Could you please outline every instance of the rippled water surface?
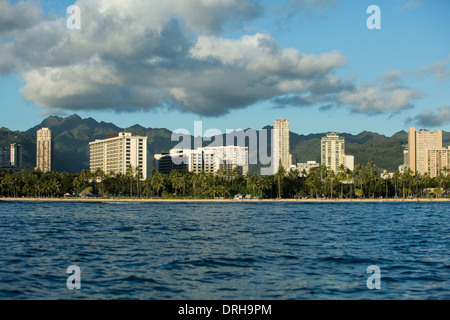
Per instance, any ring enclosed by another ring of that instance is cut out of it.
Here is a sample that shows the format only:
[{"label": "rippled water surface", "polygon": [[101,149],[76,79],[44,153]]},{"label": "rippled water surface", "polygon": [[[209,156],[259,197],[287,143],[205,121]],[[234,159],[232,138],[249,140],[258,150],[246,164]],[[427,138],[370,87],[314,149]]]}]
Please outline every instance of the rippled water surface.
[{"label": "rippled water surface", "polygon": [[[0,299],[450,299],[449,212],[447,203],[120,203],[114,202],[102,203],[4,202],[0,202]],[[81,268],[81,290],[68,290],[66,268],[75,264]],[[370,275],[366,271],[371,264],[381,268],[381,290],[369,290],[365,282]]]}]

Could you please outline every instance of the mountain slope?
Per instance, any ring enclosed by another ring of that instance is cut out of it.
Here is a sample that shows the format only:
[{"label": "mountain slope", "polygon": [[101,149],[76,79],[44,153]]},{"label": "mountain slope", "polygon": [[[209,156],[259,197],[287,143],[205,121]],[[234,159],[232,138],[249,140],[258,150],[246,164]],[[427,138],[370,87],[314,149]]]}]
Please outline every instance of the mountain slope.
[{"label": "mountain slope", "polygon": [[[171,140],[172,131],[165,129],[146,128],[137,124],[128,128],[121,128],[111,123],[99,122],[91,118],[83,119],[75,114],[65,118],[54,116],[44,119],[42,123],[24,132],[14,131],[4,128],[0,128],[0,146],[5,146],[11,143],[19,143],[23,145],[24,168],[33,169],[35,165],[36,149],[36,131],[44,126],[51,129],[54,135],[54,169],[58,171],[65,171],[73,173],[77,173],[84,169],[89,169],[89,142],[99,139],[104,139],[106,135],[125,131],[130,132],[134,135],[148,136],[148,168],[153,168],[153,154],[167,152],[180,142]],[[355,155],[355,163],[364,165],[371,161],[381,169],[387,169],[391,172],[397,170],[398,166],[403,163],[403,156],[402,145],[407,144],[407,132],[401,131],[390,137],[366,131],[356,135],[345,133],[340,134],[346,139],[346,154]],[[326,132],[306,135],[300,135],[290,132],[291,153],[295,162],[305,162],[311,160],[320,161],[320,138],[326,135]],[[450,133],[444,131],[443,136],[444,146],[448,146],[450,142]],[[260,165],[253,165],[249,167],[251,172],[259,172]],[[268,136],[268,147],[270,151],[270,130]],[[226,136],[222,135],[223,141],[226,142]],[[271,129],[269,125],[263,129]],[[205,142],[206,146],[210,142]]]}]

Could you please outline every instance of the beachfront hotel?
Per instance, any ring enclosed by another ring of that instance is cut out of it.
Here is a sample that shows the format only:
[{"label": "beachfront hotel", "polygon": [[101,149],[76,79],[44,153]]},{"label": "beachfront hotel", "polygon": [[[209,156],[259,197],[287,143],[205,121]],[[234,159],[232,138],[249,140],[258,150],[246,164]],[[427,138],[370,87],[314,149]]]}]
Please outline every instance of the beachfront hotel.
[{"label": "beachfront hotel", "polygon": [[[432,131],[428,131],[424,130],[416,131],[414,127],[410,127],[408,135],[408,165],[412,172],[422,174],[426,173],[430,174],[429,170],[428,159],[428,150],[443,150],[442,137],[442,130]],[[436,154],[431,155],[436,157]]]},{"label": "beachfront hotel", "polygon": [[320,164],[315,161],[308,161],[305,163],[298,163],[295,165],[291,165],[290,168],[293,169],[297,169],[300,177],[306,177],[309,173],[311,169],[318,168],[320,167]]},{"label": "beachfront hotel", "polygon": [[99,169],[106,173],[121,173],[126,174],[128,166],[130,166],[135,169],[138,168],[142,174],[142,179],[147,179],[147,137],[141,136],[133,136],[131,133],[123,132],[115,134],[107,135],[106,139],[98,140],[89,143],[90,151],[90,171],[94,172]]},{"label": "beachfront hotel", "polygon": [[345,138],[340,136],[336,133],[328,133],[326,136],[321,138],[321,165],[327,167],[327,169],[332,170],[336,172],[338,171],[339,167],[342,163],[342,158],[345,153]]},{"label": "beachfront hotel", "polygon": [[43,128],[37,131],[36,154],[36,168],[43,172],[48,172],[52,171],[53,152],[52,131],[47,128]]},{"label": "beachfront hotel", "polygon": [[345,138],[336,133],[328,133],[326,136],[321,138],[321,165],[326,167],[329,170],[336,172],[338,172],[341,165],[345,165],[343,167],[352,170],[354,169],[354,156],[345,154]]},{"label": "beachfront hotel", "polygon": [[278,171],[280,163],[286,171],[291,167],[292,157],[289,152],[290,144],[289,135],[290,131],[289,126],[289,121],[285,119],[277,119],[273,124],[272,154],[273,156],[273,174],[276,174]]},{"label": "beachfront hotel", "polygon": [[219,146],[215,147],[203,147],[191,150],[192,149],[171,149],[170,153],[154,155],[154,166],[158,172],[168,174],[174,170],[184,170],[198,174],[202,172],[209,173],[216,173],[219,171],[226,171],[230,173],[233,169],[237,168],[240,175],[245,175],[248,171],[248,147],[234,146]]},{"label": "beachfront hotel", "polygon": [[426,156],[427,171],[430,177],[434,178],[438,176],[443,172],[445,176],[449,174],[448,170],[450,169],[450,147],[446,149],[436,149],[428,150]]}]

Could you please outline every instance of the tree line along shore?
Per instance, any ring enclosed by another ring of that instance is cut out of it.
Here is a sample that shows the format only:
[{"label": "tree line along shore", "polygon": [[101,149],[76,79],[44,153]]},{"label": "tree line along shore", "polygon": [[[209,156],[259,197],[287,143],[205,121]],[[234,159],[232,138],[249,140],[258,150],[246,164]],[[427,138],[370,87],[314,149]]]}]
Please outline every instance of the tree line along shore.
[{"label": "tree line along shore", "polygon": [[129,167],[126,173],[105,173],[101,170],[91,172],[84,170],[77,174],[53,171],[48,173],[26,170],[19,171],[5,170],[0,171],[0,198],[29,199],[138,199],[159,199],[174,200],[179,199],[190,200],[266,200],[270,199],[287,200],[332,200],[336,201],[369,200],[379,200],[450,199],[450,176],[447,170],[443,170],[439,176],[432,178],[427,175],[415,174],[410,170],[380,174],[374,164],[370,162],[366,165],[356,165],[354,170],[344,169],[335,172],[322,166],[306,172],[299,172],[295,169],[287,172],[282,168],[274,175],[261,176],[255,173],[241,176],[237,168],[231,171],[219,171],[214,174],[201,173],[197,174],[185,171],[173,171],[167,176],[153,169],[147,179],[142,179],[139,171]]}]

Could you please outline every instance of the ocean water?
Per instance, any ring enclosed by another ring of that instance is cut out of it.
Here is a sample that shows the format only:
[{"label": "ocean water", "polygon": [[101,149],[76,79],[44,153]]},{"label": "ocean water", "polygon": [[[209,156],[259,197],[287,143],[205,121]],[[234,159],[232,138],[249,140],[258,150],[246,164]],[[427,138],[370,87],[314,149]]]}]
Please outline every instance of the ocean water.
[{"label": "ocean water", "polygon": [[[0,202],[0,299],[162,299],[166,300],[217,299],[268,299],[272,300],[335,299],[450,299],[450,230],[448,203],[200,203],[38,202]],[[80,269],[80,290],[69,290],[67,286],[67,267],[77,265]],[[369,290],[366,280],[373,275],[366,270],[371,264],[380,267],[380,289]]]}]

